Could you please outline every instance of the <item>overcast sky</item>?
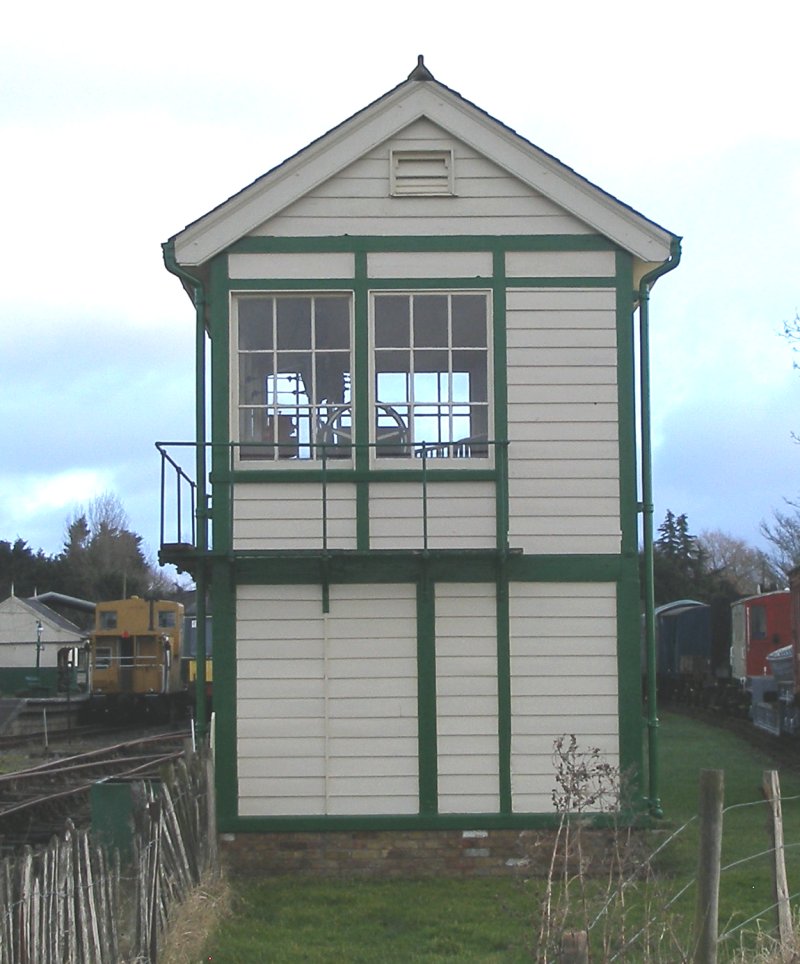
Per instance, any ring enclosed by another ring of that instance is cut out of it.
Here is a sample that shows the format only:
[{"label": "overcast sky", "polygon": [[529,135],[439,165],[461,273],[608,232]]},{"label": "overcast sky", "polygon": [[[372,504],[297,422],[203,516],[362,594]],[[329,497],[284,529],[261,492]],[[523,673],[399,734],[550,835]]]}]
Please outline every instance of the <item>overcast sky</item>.
[{"label": "overcast sky", "polygon": [[705,2],[524,4],[353,3],[140,2],[134,5],[49,1],[6,9],[0,41],[0,189],[2,200],[0,322],[0,539],[25,538],[34,549],[60,550],[66,519],[100,492],[115,492],[153,555],[157,549],[159,463],[153,442],[194,437],[193,308],[176,279],[162,267],[160,243],[318,136],[405,79],[421,53],[435,77],[608,191],[684,239],[682,265],[657,284],[651,300],[656,524],[667,510],[688,514],[691,530],[718,529],[756,543],[760,521],[800,492],[800,377],[781,329],[799,308],[800,148],[797,59],[799,6],[786,0],[732,8]]}]

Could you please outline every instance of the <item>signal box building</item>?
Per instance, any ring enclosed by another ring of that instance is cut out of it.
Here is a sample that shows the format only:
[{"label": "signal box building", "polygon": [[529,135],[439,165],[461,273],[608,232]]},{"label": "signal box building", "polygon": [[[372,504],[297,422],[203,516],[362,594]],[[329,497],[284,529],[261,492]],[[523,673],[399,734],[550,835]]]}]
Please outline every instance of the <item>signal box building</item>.
[{"label": "signal box building", "polygon": [[[168,240],[165,262],[193,298],[198,320],[198,476],[185,469],[186,448],[163,446],[166,470],[185,465],[164,488],[168,495],[194,476],[197,528],[171,531],[168,505],[161,556],[209,583],[214,616],[214,694],[220,830],[235,834],[283,831],[428,831],[527,827],[553,814],[553,741],[567,733],[626,769],[642,773],[635,316],[639,302],[679,257],[679,239],[597,187],[431,76],[421,59],[408,79]],[[210,385],[202,378],[209,346]],[[210,427],[202,416],[209,391]]]}]

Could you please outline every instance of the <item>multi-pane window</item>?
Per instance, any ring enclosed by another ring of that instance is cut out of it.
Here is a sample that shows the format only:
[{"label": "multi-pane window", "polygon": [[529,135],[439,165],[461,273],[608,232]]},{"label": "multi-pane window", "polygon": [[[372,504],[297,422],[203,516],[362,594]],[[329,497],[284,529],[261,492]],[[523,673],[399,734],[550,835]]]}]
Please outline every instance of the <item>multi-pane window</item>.
[{"label": "multi-pane window", "polygon": [[488,297],[485,293],[390,293],[374,295],[374,435],[377,457],[419,457],[423,451],[431,458],[484,458],[488,457],[489,403]]},{"label": "multi-pane window", "polygon": [[278,459],[320,459],[323,447],[328,458],[349,457],[352,433],[351,385],[351,296],[335,294],[266,296],[260,295],[240,295],[236,300],[236,319],[238,342],[238,410],[240,453],[243,458]]}]

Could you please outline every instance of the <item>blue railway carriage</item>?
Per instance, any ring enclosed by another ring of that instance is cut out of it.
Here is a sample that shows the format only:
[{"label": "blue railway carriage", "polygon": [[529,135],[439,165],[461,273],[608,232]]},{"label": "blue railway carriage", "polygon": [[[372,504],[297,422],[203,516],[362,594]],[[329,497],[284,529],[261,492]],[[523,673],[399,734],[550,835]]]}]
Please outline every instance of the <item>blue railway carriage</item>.
[{"label": "blue railway carriage", "polygon": [[655,609],[657,648],[657,666],[660,699],[667,701],[694,702],[702,698],[704,687],[712,672],[711,621],[711,606],[691,599],[682,599],[665,604]]}]

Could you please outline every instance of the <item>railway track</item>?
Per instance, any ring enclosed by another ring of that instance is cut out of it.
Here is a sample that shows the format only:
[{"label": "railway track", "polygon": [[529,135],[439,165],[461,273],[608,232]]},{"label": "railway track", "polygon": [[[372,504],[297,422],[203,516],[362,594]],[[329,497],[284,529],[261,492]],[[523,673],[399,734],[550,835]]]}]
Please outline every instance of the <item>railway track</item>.
[{"label": "railway track", "polygon": [[0,751],[20,749],[27,752],[49,752],[51,748],[62,747],[65,743],[80,747],[88,741],[97,739],[101,740],[116,736],[121,737],[132,730],[128,726],[111,727],[103,724],[74,724],[70,727],[44,730],[45,729],[7,736],[0,736]]},{"label": "railway track", "polygon": [[[110,779],[132,781],[158,778],[161,766],[180,758],[189,732],[185,730],[139,735],[120,741],[109,742],[109,732],[93,728],[96,732],[84,735],[80,752],[69,752],[30,766],[0,775],[0,854],[12,852],[24,845],[36,846],[49,840],[52,835],[62,832],[67,819],[80,828],[90,823],[90,794],[92,786],[102,780]],[[104,744],[87,747],[88,742]]]}]

